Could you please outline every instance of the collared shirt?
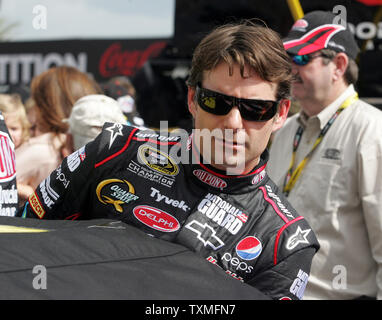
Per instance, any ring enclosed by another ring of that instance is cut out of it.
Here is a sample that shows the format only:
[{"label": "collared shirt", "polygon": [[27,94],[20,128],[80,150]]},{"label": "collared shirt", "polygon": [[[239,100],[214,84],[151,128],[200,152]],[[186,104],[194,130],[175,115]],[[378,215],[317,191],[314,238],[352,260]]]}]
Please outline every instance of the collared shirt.
[{"label": "collared shirt", "polygon": [[[287,198],[298,212],[308,220],[316,234],[321,246],[313,261],[310,279],[305,294],[305,299],[350,299],[365,295],[382,299],[382,133],[382,112],[358,99],[341,113],[330,128],[321,143],[313,153],[302,173]],[[299,126],[303,125],[305,129],[297,151],[294,169],[304,158],[311,149],[322,128],[346,99],[355,92],[352,85],[332,103],[316,116],[308,117],[301,112],[288,119],[283,128],[275,134],[270,151],[270,160],[268,164],[268,173],[280,188],[283,188],[284,180],[290,164],[294,137]]]}]

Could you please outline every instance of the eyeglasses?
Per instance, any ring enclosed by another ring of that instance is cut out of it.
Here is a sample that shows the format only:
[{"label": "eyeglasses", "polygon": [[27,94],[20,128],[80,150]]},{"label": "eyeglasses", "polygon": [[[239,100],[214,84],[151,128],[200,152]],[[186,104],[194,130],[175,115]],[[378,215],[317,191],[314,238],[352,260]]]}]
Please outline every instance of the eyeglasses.
[{"label": "eyeglasses", "polygon": [[237,98],[237,97],[225,95],[202,87],[199,82],[196,87],[197,102],[203,110],[216,115],[227,115],[233,107],[237,106],[243,119],[251,121],[266,121],[272,119],[277,112],[279,101]]},{"label": "eyeglasses", "polygon": [[297,65],[302,66],[306,65],[313,59],[319,57],[321,57],[330,58],[326,55],[321,53],[321,54],[316,55],[314,56],[310,54],[300,55],[290,55],[292,59],[293,63],[294,63]]}]

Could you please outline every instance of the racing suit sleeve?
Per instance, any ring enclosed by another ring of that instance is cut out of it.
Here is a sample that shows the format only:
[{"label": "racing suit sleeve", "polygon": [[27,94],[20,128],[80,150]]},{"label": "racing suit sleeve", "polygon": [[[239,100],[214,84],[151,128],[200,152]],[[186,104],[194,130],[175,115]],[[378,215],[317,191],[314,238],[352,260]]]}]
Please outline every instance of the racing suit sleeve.
[{"label": "racing suit sleeve", "polygon": [[262,292],[276,300],[299,300],[303,299],[304,291],[308,281],[312,259],[316,252],[315,247],[307,247],[295,252],[279,262],[271,268],[265,270],[259,273],[252,279],[248,283]]},{"label": "racing suit sleeve", "polygon": [[22,208],[20,208],[16,215],[25,218],[54,219],[66,219],[87,218],[84,214],[86,205],[89,205],[89,195],[91,179],[94,175],[94,166],[98,152],[99,142],[101,138],[101,133],[96,139],[77,150],[63,160],[59,167],[54,170],[46,179],[42,181]]}]

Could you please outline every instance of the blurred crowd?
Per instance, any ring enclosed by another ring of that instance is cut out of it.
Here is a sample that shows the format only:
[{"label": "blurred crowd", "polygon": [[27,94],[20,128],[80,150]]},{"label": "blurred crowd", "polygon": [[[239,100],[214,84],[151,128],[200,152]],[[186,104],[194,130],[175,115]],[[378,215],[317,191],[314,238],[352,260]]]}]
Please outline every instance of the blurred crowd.
[{"label": "blurred crowd", "polygon": [[14,143],[16,163],[18,200],[19,206],[23,205],[29,196],[36,188],[53,170],[59,166],[64,158],[97,136],[105,122],[114,122],[144,127],[144,121],[138,113],[136,103],[136,91],[130,79],[122,76],[113,78],[103,83],[99,83],[86,74],[73,67],[65,66],[53,67],[34,78],[29,87],[10,88],[8,93],[0,94],[0,109],[9,132]]}]

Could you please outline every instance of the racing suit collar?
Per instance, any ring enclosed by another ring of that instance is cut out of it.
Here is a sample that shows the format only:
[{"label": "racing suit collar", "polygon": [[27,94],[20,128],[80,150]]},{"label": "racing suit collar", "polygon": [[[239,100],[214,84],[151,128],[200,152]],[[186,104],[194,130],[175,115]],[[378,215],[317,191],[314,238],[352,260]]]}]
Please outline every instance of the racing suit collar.
[{"label": "racing suit collar", "polygon": [[218,169],[208,164],[203,163],[203,159],[193,142],[192,133],[189,140],[190,143],[189,154],[190,159],[189,164],[186,169],[192,180],[199,185],[203,186],[207,189],[211,190],[222,191],[226,193],[239,193],[246,192],[263,185],[268,178],[265,170],[269,157],[269,153],[267,149],[262,153],[258,165],[248,173],[243,175],[229,175],[224,171]]}]

